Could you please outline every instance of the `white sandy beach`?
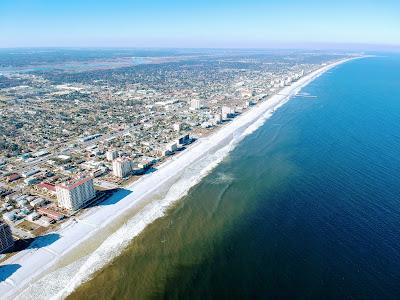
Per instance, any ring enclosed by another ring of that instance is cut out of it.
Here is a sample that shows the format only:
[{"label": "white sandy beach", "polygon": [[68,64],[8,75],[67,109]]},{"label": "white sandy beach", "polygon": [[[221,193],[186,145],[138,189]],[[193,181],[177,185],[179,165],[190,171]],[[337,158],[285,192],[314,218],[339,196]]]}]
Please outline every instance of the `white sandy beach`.
[{"label": "white sandy beach", "polygon": [[118,192],[98,206],[89,209],[75,221],[69,219],[56,233],[60,237],[46,246],[27,249],[15,255],[0,265],[0,276],[7,266],[14,265],[12,271],[0,277],[7,278],[0,283],[0,299],[33,299],[64,298],[96,272],[118,255],[132,239],[142,231],[147,225],[165,214],[166,209],[178,200],[214,168],[234,147],[239,141],[262,125],[276,109],[285,103],[304,86],[328,70],[353,58],[349,58],[327,65],[305,76],[291,85],[282,89],[279,93],[263,101],[219,129],[207,137],[199,139],[196,143],[166,162],[155,172],[144,176],[124,190]]}]

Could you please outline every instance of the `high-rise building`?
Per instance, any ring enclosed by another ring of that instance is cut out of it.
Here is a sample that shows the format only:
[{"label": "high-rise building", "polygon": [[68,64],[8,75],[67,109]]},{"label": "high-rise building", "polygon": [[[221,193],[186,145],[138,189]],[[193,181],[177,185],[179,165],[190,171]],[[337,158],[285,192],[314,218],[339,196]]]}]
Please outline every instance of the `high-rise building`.
[{"label": "high-rise building", "polygon": [[177,144],[180,146],[186,145],[190,143],[192,141],[189,135],[190,134],[185,134],[178,138]]},{"label": "high-rise building", "polygon": [[226,114],[230,114],[234,113],[234,111],[231,107],[225,106],[223,106],[221,110],[222,111],[222,115]]},{"label": "high-rise building", "polygon": [[177,143],[176,142],[172,142],[166,145],[166,150],[172,153],[178,149]]},{"label": "high-rise building", "polygon": [[106,158],[108,161],[112,161],[118,157],[118,152],[115,150],[110,150],[106,152]]},{"label": "high-rise building", "polygon": [[252,100],[247,100],[245,103],[245,107],[249,107],[255,105],[255,102]]},{"label": "high-rise building", "polygon": [[4,223],[1,219],[0,221],[0,253],[8,249],[14,245],[14,241],[13,239],[11,230],[8,224]]},{"label": "high-rise building", "polygon": [[224,120],[228,120],[226,119],[231,118],[234,114],[234,109],[231,109],[233,108],[227,106],[223,106],[221,110],[222,114],[222,119]]},{"label": "high-rise building", "polygon": [[76,179],[56,186],[56,191],[58,203],[60,207],[74,211],[82,207],[86,204],[96,196],[96,194],[93,183],[93,177],[81,177]]},{"label": "high-rise building", "polygon": [[193,99],[191,100],[190,109],[193,110],[198,110],[202,108],[202,104],[200,100],[198,99]]},{"label": "high-rise building", "polygon": [[121,158],[123,157],[113,160],[112,167],[113,175],[117,177],[122,178],[126,177],[132,170],[132,161],[128,158]]},{"label": "high-rise building", "polygon": [[214,123],[216,124],[220,124],[222,121],[222,115],[220,114],[215,114],[214,119]]},{"label": "high-rise building", "polygon": [[174,131],[180,132],[182,129],[182,124],[180,123],[175,123],[173,126]]}]

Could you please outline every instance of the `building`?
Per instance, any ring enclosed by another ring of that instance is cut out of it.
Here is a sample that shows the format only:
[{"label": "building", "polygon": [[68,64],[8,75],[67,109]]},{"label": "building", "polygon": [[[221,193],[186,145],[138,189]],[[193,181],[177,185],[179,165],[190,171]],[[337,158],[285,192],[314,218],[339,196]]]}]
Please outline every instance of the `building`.
[{"label": "building", "polygon": [[181,123],[175,123],[173,126],[174,131],[180,132],[181,131],[183,126],[182,125]]},{"label": "building", "polygon": [[32,222],[32,221],[36,221],[36,220],[40,219],[41,215],[40,214],[36,212],[33,212],[26,216],[27,220],[28,220]]},{"label": "building", "polygon": [[12,222],[16,220],[17,219],[17,215],[16,210],[14,210],[7,212],[3,213],[2,218],[3,216],[3,219],[9,222]]},{"label": "building", "polygon": [[142,167],[140,167],[138,163],[132,163],[131,174],[134,175],[143,175],[146,171],[147,170]]},{"label": "building", "polygon": [[106,158],[108,161],[112,161],[118,157],[118,155],[117,151],[113,150],[110,150],[106,152]]},{"label": "building", "polygon": [[132,161],[128,158],[118,158],[114,160],[113,159],[112,167],[113,175],[120,178],[123,178],[130,174],[130,173],[132,170]]},{"label": "building", "polygon": [[166,145],[166,150],[172,153],[173,152],[177,150],[178,148],[178,146],[176,142],[171,142],[173,143],[168,143],[170,144]]},{"label": "building", "polygon": [[251,100],[249,100],[245,102],[245,106],[248,107],[255,105],[255,103]]},{"label": "building", "polygon": [[38,184],[37,183],[37,187],[43,191],[46,192],[53,194],[56,192],[55,187],[55,185],[51,183],[46,182],[42,182]]},{"label": "building", "polygon": [[26,178],[31,176],[40,172],[40,170],[36,169],[32,169],[28,171],[27,171],[23,173],[22,172],[22,177]]},{"label": "building", "polygon": [[235,116],[235,110],[230,107],[226,106],[223,106],[221,110],[222,114],[222,119],[225,120],[226,120]]},{"label": "building", "polygon": [[216,124],[220,124],[222,121],[222,115],[220,114],[215,114],[214,119],[214,123]]},{"label": "building", "polygon": [[97,138],[103,135],[101,134],[95,134],[93,135],[92,135],[80,138],[80,142],[84,143],[85,142],[96,139]]},{"label": "building", "polygon": [[191,100],[190,109],[193,110],[198,110],[202,108],[202,104],[200,100],[198,99],[193,99]]},{"label": "building", "polygon": [[14,245],[14,241],[12,235],[11,229],[10,229],[9,225],[0,220],[0,253],[8,249]]},{"label": "building", "polygon": [[178,141],[178,145],[181,146],[189,144],[191,142],[191,138],[190,138],[189,134],[186,134],[184,135],[180,137],[179,137]]},{"label": "building", "polygon": [[71,156],[67,155],[65,155],[61,154],[63,155],[58,155],[57,158],[57,160],[61,162],[62,163],[67,163],[71,161]]},{"label": "building", "polygon": [[24,183],[27,185],[33,185],[39,182],[39,179],[34,177],[29,177],[24,179]]},{"label": "building", "polygon": [[7,182],[9,182],[10,183],[15,181],[21,178],[21,175],[16,173],[15,173],[8,175],[7,180]]},{"label": "building", "polygon": [[37,211],[38,214],[44,215],[53,219],[57,221],[58,221],[64,218],[64,216],[63,214],[49,208],[38,208]]},{"label": "building", "polygon": [[94,178],[98,177],[106,172],[106,169],[104,168],[99,168],[97,169],[96,169],[90,172],[90,176]]},{"label": "building", "polygon": [[58,205],[63,208],[74,211],[82,207],[86,204],[96,196],[96,194],[93,183],[93,177],[81,177],[76,179],[56,186],[56,190]]},{"label": "building", "polygon": [[222,111],[222,115],[230,115],[234,114],[234,110],[230,107],[226,106],[223,106],[221,110]]},{"label": "building", "polygon": [[208,121],[201,123],[201,128],[209,128],[213,126],[214,125],[210,122],[206,122]]},{"label": "building", "polygon": [[161,157],[164,157],[169,155],[170,153],[167,149],[161,148],[163,149],[159,149],[157,152],[157,155]]},{"label": "building", "polygon": [[36,198],[30,201],[29,203],[31,207],[36,208],[40,207],[45,205],[47,201],[44,199],[40,197],[39,197],[37,198]]},{"label": "building", "polygon": [[139,169],[140,168],[146,170],[152,166],[157,160],[151,157],[142,157],[140,161],[139,161],[137,165]]}]

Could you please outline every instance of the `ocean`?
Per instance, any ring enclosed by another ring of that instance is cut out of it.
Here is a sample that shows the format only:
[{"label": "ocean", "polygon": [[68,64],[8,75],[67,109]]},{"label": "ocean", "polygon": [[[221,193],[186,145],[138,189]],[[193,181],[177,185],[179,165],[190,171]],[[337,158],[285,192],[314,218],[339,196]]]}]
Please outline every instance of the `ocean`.
[{"label": "ocean", "polygon": [[202,299],[231,298],[304,299],[353,299],[400,298],[400,55],[379,55],[349,62],[330,70],[302,89],[301,93],[278,110],[264,125],[247,137],[208,175],[162,217],[151,224],[110,264],[95,274],[92,279],[78,288],[68,299],[140,299],[155,298],[174,299],[179,298]]}]

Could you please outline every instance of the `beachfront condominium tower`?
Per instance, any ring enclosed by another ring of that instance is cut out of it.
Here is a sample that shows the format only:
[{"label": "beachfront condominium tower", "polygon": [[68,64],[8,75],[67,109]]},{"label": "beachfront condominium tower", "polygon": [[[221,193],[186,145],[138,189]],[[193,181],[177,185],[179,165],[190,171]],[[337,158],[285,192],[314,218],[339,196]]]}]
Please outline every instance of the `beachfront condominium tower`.
[{"label": "beachfront condominium tower", "polygon": [[106,159],[109,161],[111,161],[117,158],[118,156],[118,152],[115,150],[110,150],[106,152]]},{"label": "beachfront condominium tower", "polygon": [[56,190],[58,205],[63,208],[74,211],[84,206],[91,200],[96,196],[96,194],[93,183],[93,177],[80,177],[75,179],[56,186]]},{"label": "beachfront condominium tower", "polygon": [[1,253],[6,250],[13,246],[14,242],[12,235],[11,229],[10,229],[9,225],[0,220],[0,253]]},{"label": "beachfront condominium tower", "polygon": [[202,105],[201,100],[197,99],[192,99],[190,105],[190,109],[193,110],[198,110],[202,108]]},{"label": "beachfront condominium tower", "polygon": [[113,175],[120,178],[123,178],[130,174],[132,170],[132,161],[128,158],[124,157],[120,157],[120,158],[115,159],[112,164],[112,167]]}]

